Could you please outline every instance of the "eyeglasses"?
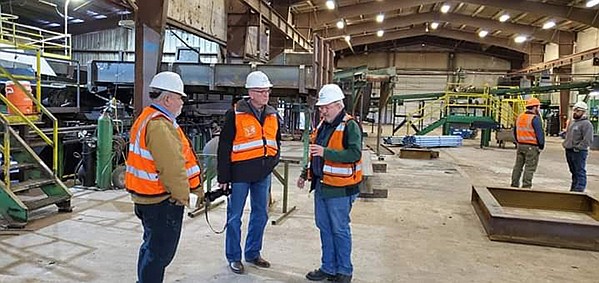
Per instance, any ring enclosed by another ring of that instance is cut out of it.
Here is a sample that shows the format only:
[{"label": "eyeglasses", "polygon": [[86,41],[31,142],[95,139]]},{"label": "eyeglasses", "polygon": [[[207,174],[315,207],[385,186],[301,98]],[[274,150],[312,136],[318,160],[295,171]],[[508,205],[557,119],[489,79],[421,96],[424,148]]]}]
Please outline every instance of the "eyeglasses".
[{"label": "eyeglasses", "polygon": [[248,91],[251,92],[259,94],[270,94],[271,92],[271,90],[269,89],[252,89]]}]

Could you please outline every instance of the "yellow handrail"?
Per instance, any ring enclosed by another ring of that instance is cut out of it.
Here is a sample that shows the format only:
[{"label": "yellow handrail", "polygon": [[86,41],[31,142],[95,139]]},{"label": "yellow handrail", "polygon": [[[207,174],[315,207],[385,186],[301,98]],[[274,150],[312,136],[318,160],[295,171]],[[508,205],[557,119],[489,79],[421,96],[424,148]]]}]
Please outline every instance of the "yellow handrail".
[{"label": "yellow handrail", "polygon": [[[30,127],[44,140],[47,144],[53,147],[53,160],[52,169],[55,175],[58,173],[58,121],[40,102],[41,94],[41,86],[40,82],[41,78],[40,76],[35,76],[38,80],[36,86],[37,98],[32,95],[29,91],[24,88],[14,76],[0,65],[0,75],[8,78],[28,96],[35,104],[41,113],[47,116],[52,121],[53,129],[53,135],[52,140],[43,132],[11,102],[10,102],[6,96],[0,94],[0,99],[15,113]],[[40,74],[40,64],[37,64],[37,74]],[[3,119],[8,120],[3,113],[1,115]],[[38,63],[39,61],[39,50],[38,52]],[[10,152],[10,147],[8,147],[8,151]]]}]

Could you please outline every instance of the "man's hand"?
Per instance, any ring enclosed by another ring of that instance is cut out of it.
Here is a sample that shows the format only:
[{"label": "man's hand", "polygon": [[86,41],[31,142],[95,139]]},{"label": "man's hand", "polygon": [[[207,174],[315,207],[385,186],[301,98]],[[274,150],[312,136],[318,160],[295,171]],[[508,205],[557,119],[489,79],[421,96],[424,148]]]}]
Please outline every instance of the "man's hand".
[{"label": "man's hand", "polygon": [[204,192],[202,188],[201,187],[191,192],[192,193],[198,196],[198,202],[196,203],[200,204],[204,202]]},{"label": "man's hand", "polygon": [[316,144],[310,144],[309,147],[309,149],[311,156],[318,156],[323,157],[324,153],[324,147],[321,146]]},{"label": "man's hand", "polygon": [[219,183],[219,189],[225,190],[228,189],[229,183]]},{"label": "man's hand", "polygon": [[305,185],[305,181],[306,181],[304,178],[300,177],[297,179],[297,183],[296,184],[298,188],[303,189]]},{"label": "man's hand", "polygon": [[173,199],[177,205],[186,206],[190,205],[189,204],[189,195],[187,195],[179,197],[175,197],[171,195],[171,199]]}]

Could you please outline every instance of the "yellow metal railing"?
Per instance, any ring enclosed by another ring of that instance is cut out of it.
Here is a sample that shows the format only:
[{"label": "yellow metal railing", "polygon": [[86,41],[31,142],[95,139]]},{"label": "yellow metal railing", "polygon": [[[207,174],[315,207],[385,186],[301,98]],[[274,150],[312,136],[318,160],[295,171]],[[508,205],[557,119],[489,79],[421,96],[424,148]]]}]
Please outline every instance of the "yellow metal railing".
[{"label": "yellow metal railing", "polygon": [[[17,119],[11,119],[11,115],[0,113],[0,116],[6,128],[10,127],[11,120],[24,123],[30,127],[37,135],[41,137],[44,142],[53,148],[52,170],[55,175],[58,173],[58,121],[40,102],[41,93],[40,72],[40,64],[37,64],[36,71],[38,75],[36,77],[36,97],[33,96],[31,92],[21,85],[17,77],[13,75],[7,70],[0,65],[0,77],[5,77],[12,81],[16,87],[17,87],[32,100],[39,112],[40,113],[48,117],[52,123],[52,140],[38,127],[34,123],[34,121],[40,118],[39,114],[33,115],[26,115],[8,99],[8,97],[4,95],[0,95],[0,99],[12,113],[16,114]],[[10,142],[9,135],[5,133],[4,138],[4,144],[2,148],[4,155],[4,165],[10,167]],[[39,62],[40,50],[37,51],[38,62]],[[7,173],[6,175],[11,175]]]},{"label": "yellow metal railing", "polygon": [[46,57],[62,59],[71,59],[72,52],[71,45],[71,35],[63,33],[46,30],[31,26],[16,23],[18,16],[2,13],[0,16],[0,43],[6,44],[14,47],[18,49],[32,49],[41,50],[41,56]]}]

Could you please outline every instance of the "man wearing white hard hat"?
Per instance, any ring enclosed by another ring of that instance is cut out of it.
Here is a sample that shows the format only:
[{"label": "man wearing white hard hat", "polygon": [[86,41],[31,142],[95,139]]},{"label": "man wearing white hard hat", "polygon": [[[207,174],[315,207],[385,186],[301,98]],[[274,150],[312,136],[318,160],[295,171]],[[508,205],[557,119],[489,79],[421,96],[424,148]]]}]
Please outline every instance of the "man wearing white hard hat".
[{"label": "man wearing white hard hat", "polygon": [[361,157],[362,132],[360,127],[353,117],[345,112],[343,100],[345,96],[340,87],[335,84],[327,84],[320,89],[317,103],[322,119],[311,137],[310,146],[310,160],[309,167],[304,169],[297,182],[298,188],[303,188],[307,179],[311,181],[310,190],[314,191],[315,213],[315,222],[320,231],[321,247],[322,258],[319,268],[306,274],[306,278],[313,281],[331,280],[337,282],[351,282],[353,271],[351,260],[351,250],[352,244],[350,224],[350,214],[352,206],[359,192],[359,186],[362,180]]},{"label": "man wearing white hard hat", "polygon": [[264,230],[268,221],[268,199],[271,180],[271,174],[279,161],[281,136],[279,129],[279,122],[276,109],[268,104],[272,84],[266,74],[260,71],[254,71],[247,75],[245,87],[248,91],[249,99],[239,100],[235,105],[235,109],[226,113],[223,127],[220,133],[217,158],[218,184],[224,190],[230,183],[231,189],[227,209],[226,250],[226,257],[231,271],[238,274],[243,274],[245,270],[241,261],[242,257],[241,240],[241,220],[247,197],[249,192],[251,201],[251,210],[250,217],[243,255],[245,261],[259,267],[266,268],[270,267],[270,263],[263,258],[261,254]]},{"label": "man wearing white hard hat", "polygon": [[129,150],[126,164],[125,185],[134,203],[135,214],[141,221],[144,229],[143,242],[140,248],[137,268],[138,282],[162,282],[166,268],[174,258],[180,237],[183,215],[183,206],[189,205],[190,193],[196,194],[200,198],[204,195],[201,189],[200,168],[188,138],[176,122],[176,118],[182,112],[183,98],[187,96],[184,92],[184,85],[179,75],[172,72],[161,72],[154,76],[150,84],[152,104],[144,108],[131,128]]},{"label": "man wearing white hard hat", "polygon": [[588,151],[593,141],[593,128],[592,123],[587,119],[586,112],[588,111],[588,107],[586,103],[581,101],[576,103],[573,108],[572,118],[569,122],[567,128],[564,142],[562,144],[565,150],[566,159],[572,176],[570,191],[580,192],[584,192],[587,183],[586,172],[586,160],[588,156]]}]

